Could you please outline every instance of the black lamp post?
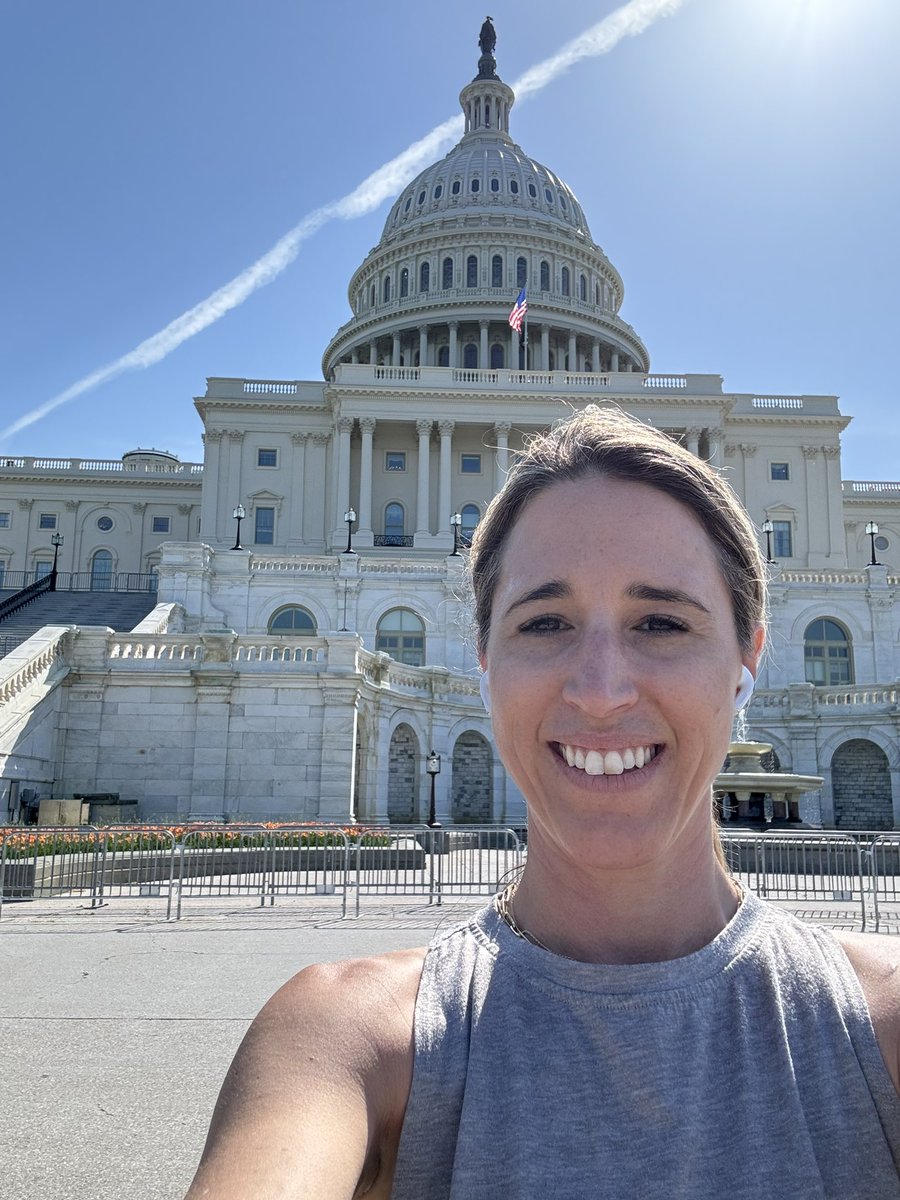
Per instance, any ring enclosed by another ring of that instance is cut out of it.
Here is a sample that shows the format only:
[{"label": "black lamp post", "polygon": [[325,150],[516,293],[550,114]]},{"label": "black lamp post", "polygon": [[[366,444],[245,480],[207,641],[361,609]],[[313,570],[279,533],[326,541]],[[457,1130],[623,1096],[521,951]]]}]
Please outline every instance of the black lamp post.
[{"label": "black lamp post", "polygon": [[49,589],[56,592],[57,584],[57,569],[59,548],[63,545],[64,536],[55,531],[51,536],[51,543],[54,549],[54,555],[53,562],[50,574],[50,582]]},{"label": "black lamp post", "polygon": [[762,523],[761,528],[766,537],[766,560],[769,564],[775,561],[772,556],[772,551],[771,540],[774,529],[773,522],[768,518]]},{"label": "black lamp post", "polygon": [[441,769],[441,755],[432,750],[426,758],[426,770],[430,778],[430,797],[428,827],[433,828],[441,828],[440,822],[436,819],[435,798],[435,780]]},{"label": "black lamp post", "polygon": [[356,552],[352,550],[351,538],[352,524],[356,521],[357,517],[355,510],[351,507],[345,512],[344,519],[347,525],[347,545],[344,553],[350,554]]},{"label": "black lamp post", "polygon": [[449,520],[453,530],[453,546],[452,555],[456,556],[459,555],[459,532],[462,520],[461,516],[459,512],[454,512]]},{"label": "black lamp post", "polygon": [[866,524],[865,531],[870,538],[870,543],[871,549],[869,566],[879,565],[876,558],[875,537],[879,530],[878,524],[874,521],[870,521]]},{"label": "black lamp post", "polygon": [[234,550],[243,550],[241,543],[240,534],[241,523],[246,515],[245,507],[239,503],[234,507],[233,516],[237,523],[235,543],[231,549]]}]

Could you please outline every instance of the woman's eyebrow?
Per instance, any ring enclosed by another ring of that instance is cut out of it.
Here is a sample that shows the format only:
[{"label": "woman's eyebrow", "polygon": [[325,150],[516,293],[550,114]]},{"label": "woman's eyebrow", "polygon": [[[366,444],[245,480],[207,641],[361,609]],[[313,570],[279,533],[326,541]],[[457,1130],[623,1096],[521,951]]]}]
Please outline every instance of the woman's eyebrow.
[{"label": "woman's eyebrow", "polygon": [[571,586],[563,580],[557,579],[552,579],[541,584],[525,593],[510,604],[506,611],[507,616],[516,609],[531,602],[547,599],[557,599],[570,597],[572,593]]},{"label": "woman's eyebrow", "polygon": [[688,593],[676,588],[665,588],[643,583],[631,584],[627,591],[628,596],[635,599],[689,605],[709,616],[709,609],[698,600]]}]

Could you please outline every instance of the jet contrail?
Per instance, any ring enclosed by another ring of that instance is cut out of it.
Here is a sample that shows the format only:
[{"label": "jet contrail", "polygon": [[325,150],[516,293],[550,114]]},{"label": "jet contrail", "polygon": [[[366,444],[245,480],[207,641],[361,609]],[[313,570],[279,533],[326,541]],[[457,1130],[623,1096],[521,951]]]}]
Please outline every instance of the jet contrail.
[{"label": "jet contrail", "polygon": [[[463,128],[463,117],[458,115],[443,122],[370,175],[349,194],[308,214],[255,263],[120,358],[88,375],[0,431],[0,438],[6,439],[42,419],[55,409],[129,370],[149,367],[169,355],[180,345],[215,322],[285,270],[294,261],[303,243],[329,221],[337,219],[351,220],[370,212],[396,193],[457,140]],[[526,71],[512,86],[519,99],[535,94],[582,59],[599,56],[612,50],[623,38],[640,34],[658,19],[676,13],[688,0],[629,0],[553,55]]]}]

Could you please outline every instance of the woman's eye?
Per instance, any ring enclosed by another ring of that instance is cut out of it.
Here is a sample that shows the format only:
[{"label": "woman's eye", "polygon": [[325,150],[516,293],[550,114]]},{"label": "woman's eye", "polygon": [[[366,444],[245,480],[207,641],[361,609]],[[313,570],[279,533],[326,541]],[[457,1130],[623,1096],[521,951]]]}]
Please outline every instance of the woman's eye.
[{"label": "woman's eye", "polygon": [[686,632],[688,627],[682,622],[672,617],[659,615],[653,615],[645,618],[638,624],[637,629],[653,633],[669,633]]},{"label": "woman's eye", "polygon": [[530,634],[541,634],[558,632],[570,626],[560,617],[549,615],[544,615],[525,622],[519,628],[519,632]]}]

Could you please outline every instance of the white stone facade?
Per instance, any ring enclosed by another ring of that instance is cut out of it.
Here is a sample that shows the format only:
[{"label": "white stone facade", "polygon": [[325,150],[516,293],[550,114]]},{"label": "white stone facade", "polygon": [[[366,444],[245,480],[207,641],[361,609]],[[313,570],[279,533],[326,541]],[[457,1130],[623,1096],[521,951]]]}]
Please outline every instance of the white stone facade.
[{"label": "white stone facade", "polygon": [[[772,743],[783,769],[825,776],[825,788],[807,800],[803,815],[814,823],[900,827],[900,602],[900,482],[841,481],[840,440],[848,421],[833,397],[729,394],[720,376],[651,374],[644,344],[620,316],[623,281],[592,237],[577,199],[551,171],[529,159],[508,135],[512,90],[489,74],[462,89],[467,130],[456,149],[403,190],[388,216],[382,238],[349,282],[352,316],[325,350],[321,382],[211,378],[195,404],[204,424],[204,464],[183,464],[159,451],[136,451],[115,463],[18,457],[0,460],[0,560],[7,582],[48,567],[52,532],[64,534],[58,569],[92,578],[97,568],[158,575],[160,608],[131,636],[95,629],[45,634],[0,663],[0,698],[7,702],[0,751],[7,806],[21,793],[120,792],[147,817],[208,815],[374,821],[425,819],[428,803],[424,758],[432,748],[443,756],[435,803],[439,819],[524,821],[523,802],[496,759],[476,688],[477,664],[467,637],[462,555],[455,555],[451,514],[459,513],[462,545],[527,437],[587,403],[619,405],[722,469],[758,524],[771,520],[772,600],[770,648],[748,716],[749,734]],[[522,280],[529,289],[528,353],[506,322]],[[238,550],[235,505],[245,507]]]}]

